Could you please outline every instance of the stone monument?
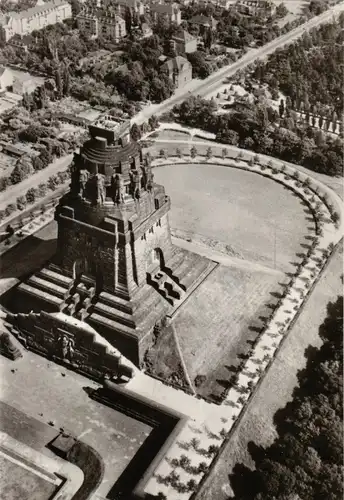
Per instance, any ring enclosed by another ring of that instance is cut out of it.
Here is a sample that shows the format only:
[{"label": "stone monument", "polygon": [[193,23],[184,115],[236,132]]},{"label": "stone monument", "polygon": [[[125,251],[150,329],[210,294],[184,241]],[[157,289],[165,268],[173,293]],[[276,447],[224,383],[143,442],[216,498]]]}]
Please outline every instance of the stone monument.
[{"label": "stone monument", "polygon": [[[48,342],[49,334],[46,330],[47,313],[53,316],[54,328],[49,320],[49,328],[60,332],[57,336],[56,352],[61,354],[61,359],[72,362],[75,357],[75,349],[70,326],[68,336],[63,329],[63,318],[71,317],[89,325],[127,358],[139,366],[151,342],[154,325],[170,312],[208,272],[213,262],[172,245],[169,222],[170,198],[166,195],[164,187],[154,183],[152,169],[148,158],[144,159],[139,144],[130,140],[130,122],[119,122],[108,116],[104,116],[89,127],[90,138],[74,156],[71,168],[71,190],[61,198],[55,216],[58,226],[57,252],[51,263],[19,285],[15,301],[17,312],[26,313],[31,311],[41,343]],[[40,311],[44,312],[45,321],[40,327]]]}]

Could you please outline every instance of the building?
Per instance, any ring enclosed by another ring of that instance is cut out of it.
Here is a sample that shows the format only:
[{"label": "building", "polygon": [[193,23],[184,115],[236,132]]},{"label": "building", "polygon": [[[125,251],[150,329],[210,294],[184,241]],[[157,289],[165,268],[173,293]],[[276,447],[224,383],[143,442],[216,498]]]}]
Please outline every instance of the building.
[{"label": "building", "polygon": [[161,70],[166,71],[169,77],[172,81],[176,88],[180,88],[188,83],[192,80],[192,66],[190,62],[186,58],[179,56],[168,60],[161,66]]},{"label": "building", "polygon": [[185,30],[182,30],[172,37],[172,43],[174,51],[178,54],[182,54],[191,53],[197,51],[197,38],[193,36]]},{"label": "building", "polygon": [[181,11],[179,5],[176,3],[152,3],[150,6],[150,14],[154,23],[161,21],[166,21],[170,24],[180,25],[182,21],[181,16]]},{"label": "building", "polygon": [[15,35],[26,36],[35,30],[39,30],[47,26],[61,22],[72,17],[72,13],[71,4],[66,0],[51,0],[45,3],[41,0],[38,1],[36,6],[21,12],[11,12],[0,17],[0,28],[1,38],[6,42]]},{"label": "building", "polygon": [[0,67],[0,92],[4,92],[6,91],[13,86],[13,83],[14,79],[11,70],[5,67]]},{"label": "building", "polygon": [[276,5],[270,0],[241,0],[236,3],[236,10],[240,13],[246,15],[267,18],[273,16],[276,12]]},{"label": "building", "polygon": [[21,73],[19,77],[15,77],[13,83],[12,90],[14,94],[23,95],[24,93],[31,94],[33,93],[38,86],[42,85],[37,82],[37,80],[28,73]]},{"label": "building", "polygon": [[191,26],[198,26],[200,34],[201,35],[207,30],[212,29],[210,30],[215,31],[218,23],[212,16],[210,17],[203,15],[197,15],[193,17],[188,21]]},{"label": "building", "polygon": [[108,116],[103,116],[89,127],[90,138],[73,157],[70,192],[60,199],[55,215],[58,227],[57,254],[45,267],[19,285],[13,298],[12,319],[19,339],[30,349],[65,364],[72,368],[97,378],[104,377],[104,371],[114,374],[120,357],[111,360],[102,346],[94,346],[95,336],[109,343],[122,355],[137,365],[142,365],[145,354],[153,341],[153,330],[168,313],[179,307],[214,264],[207,259],[172,245],[169,222],[170,198],[166,195],[164,187],[155,183],[149,160],[143,158],[139,144],[130,140],[130,121],[119,122]]},{"label": "building", "polygon": [[108,9],[95,7],[85,7],[76,17],[78,29],[83,33],[93,38],[97,38],[100,36],[111,39],[116,42],[120,41],[124,37],[126,36],[126,24],[124,19],[116,14],[114,10],[109,8]]}]

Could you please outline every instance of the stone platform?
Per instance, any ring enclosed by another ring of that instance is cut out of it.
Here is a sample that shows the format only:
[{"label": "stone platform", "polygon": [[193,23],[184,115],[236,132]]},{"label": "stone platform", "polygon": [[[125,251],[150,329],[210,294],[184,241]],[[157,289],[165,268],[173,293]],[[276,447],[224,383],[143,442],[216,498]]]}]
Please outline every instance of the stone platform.
[{"label": "stone platform", "polygon": [[76,318],[79,330],[84,325],[85,331],[90,327],[133,363],[140,365],[151,341],[151,334],[156,323],[166,316],[172,318],[175,310],[179,309],[192,292],[208,275],[216,267],[216,263],[195,253],[174,246],[171,258],[166,262],[164,267],[147,274],[147,283],[131,297],[97,290],[96,283],[83,275],[78,281],[68,276],[55,263],[50,263],[19,285],[12,300],[14,313],[21,312],[21,320],[26,313],[35,316],[36,328],[46,329],[46,317],[40,321],[40,312],[48,313],[56,328],[64,331],[66,321],[62,321],[62,317]]}]

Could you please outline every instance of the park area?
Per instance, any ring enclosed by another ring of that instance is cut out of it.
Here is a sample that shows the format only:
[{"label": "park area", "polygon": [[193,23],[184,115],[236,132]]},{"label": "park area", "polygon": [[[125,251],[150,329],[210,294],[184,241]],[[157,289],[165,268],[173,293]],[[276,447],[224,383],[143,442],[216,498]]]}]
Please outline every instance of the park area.
[{"label": "park area", "polygon": [[[294,193],[275,181],[254,173],[235,168],[210,165],[175,165],[155,168],[155,181],[165,185],[167,194],[171,196],[172,205],[170,219],[173,234],[177,236],[175,243],[184,239],[186,245],[198,246],[202,254],[221,263],[193,293],[174,318],[173,323],[190,379],[196,383],[196,390],[200,395],[218,399],[229,386],[230,379],[243,359],[249,352],[277,304],[284,285],[288,280],[288,274],[294,272],[309,242],[315,235],[314,221],[306,206]],[[162,358],[171,355],[163,335],[156,348]]]},{"label": "park area", "polygon": [[172,203],[170,222],[172,229],[184,232],[193,241],[211,240],[215,246],[217,242],[227,247],[229,254],[286,272],[293,271],[297,254],[303,252],[306,243],[304,239],[314,235],[314,222],[306,207],[294,193],[275,181],[254,173],[235,168],[211,165],[176,165],[154,168],[155,181],[164,185]]}]

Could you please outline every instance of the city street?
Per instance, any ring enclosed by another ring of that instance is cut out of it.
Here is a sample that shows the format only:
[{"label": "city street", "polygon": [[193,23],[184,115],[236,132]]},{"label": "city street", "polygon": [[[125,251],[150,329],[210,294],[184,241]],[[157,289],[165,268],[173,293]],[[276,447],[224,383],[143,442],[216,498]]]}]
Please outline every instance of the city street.
[{"label": "city street", "polygon": [[153,115],[158,116],[171,110],[177,104],[181,104],[189,95],[198,95],[205,97],[214,92],[221,86],[224,79],[233,76],[236,72],[245,68],[259,58],[260,59],[265,57],[272,53],[277,49],[292,42],[301,36],[304,32],[331,20],[333,16],[339,15],[344,9],[344,2],[341,2],[319,16],[317,16],[286,34],[279,37],[269,43],[258,49],[251,49],[241,58],[236,62],[231,65],[220,69],[205,79],[193,81],[171,97],[159,104],[148,106],[139,113],[133,120],[139,124],[146,121]]}]

